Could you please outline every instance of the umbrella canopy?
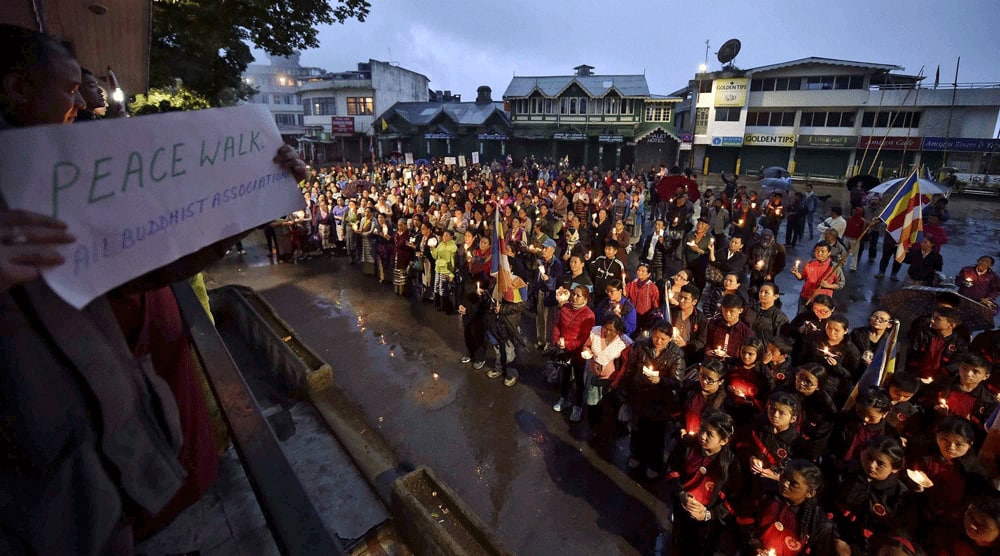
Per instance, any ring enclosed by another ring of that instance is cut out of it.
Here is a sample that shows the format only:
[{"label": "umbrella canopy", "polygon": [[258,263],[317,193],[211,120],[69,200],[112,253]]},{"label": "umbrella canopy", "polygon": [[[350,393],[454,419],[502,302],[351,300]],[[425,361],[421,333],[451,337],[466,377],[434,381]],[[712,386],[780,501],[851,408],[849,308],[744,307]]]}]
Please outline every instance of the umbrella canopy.
[{"label": "umbrella canopy", "polygon": [[762,171],[762,178],[775,178],[790,177],[790,174],[786,168],[777,166],[774,166],[766,168]]},{"label": "umbrella canopy", "polygon": [[[924,178],[918,178],[918,184],[921,196],[947,195],[950,193],[950,189],[940,184]],[[869,192],[874,193],[884,194],[891,189],[903,183],[908,178],[897,178],[882,183],[872,188]]]},{"label": "umbrella canopy", "polygon": [[417,166],[423,166],[421,165],[429,166],[430,162],[426,159],[418,159],[413,162]]},{"label": "umbrella canopy", "polygon": [[870,190],[879,185],[880,181],[876,176],[862,174],[854,176],[848,179],[845,185],[848,190],[852,190],[856,185],[860,184],[864,190]]},{"label": "umbrella canopy", "polygon": [[928,308],[934,307],[936,296],[943,292],[951,292],[962,300],[958,308],[963,325],[971,331],[986,330],[994,328],[994,314],[992,309],[985,305],[955,292],[948,288],[921,286],[908,286],[881,296],[880,300],[881,306],[900,322],[912,322],[917,319],[928,314]]},{"label": "umbrella canopy", "polygon": [[766,178],[760,181],[760,185],[763,192],[768,195],[776,191],[781,191],[785,193],[794,191],[794,187],[790,182],[779,178]]}]

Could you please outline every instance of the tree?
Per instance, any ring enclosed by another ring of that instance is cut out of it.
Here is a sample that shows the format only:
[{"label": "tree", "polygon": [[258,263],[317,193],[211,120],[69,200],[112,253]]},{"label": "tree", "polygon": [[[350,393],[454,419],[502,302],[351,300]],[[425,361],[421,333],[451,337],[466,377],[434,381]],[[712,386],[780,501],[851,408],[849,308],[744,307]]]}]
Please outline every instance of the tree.
[{"label": "tree", "polygon": [[253,94],[254,89],[242,82],[241,76],[252,59],[250,43],[272,55],[289,55],[295,50],[319,47],[317,25],[341,23],[349,19],[365,20],[371,7],[369,0],[154,0],[152,43],[150,59],[150,88],[176,88],[177,78],[196,96],[204,97],[213,106],[232,104]]}]

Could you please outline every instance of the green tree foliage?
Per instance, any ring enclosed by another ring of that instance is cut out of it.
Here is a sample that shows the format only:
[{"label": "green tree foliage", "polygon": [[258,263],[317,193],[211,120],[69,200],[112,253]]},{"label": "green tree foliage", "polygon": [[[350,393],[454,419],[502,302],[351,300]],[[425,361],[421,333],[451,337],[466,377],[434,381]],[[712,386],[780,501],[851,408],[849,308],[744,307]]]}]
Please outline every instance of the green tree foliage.
[{"label": "green tree foliage", "polygon": [[293,51],[319,47],[317,25],[341,23],[349,19],[364,21],[370,11],[370,2],[366,0],[154,0],[152,43],[150,62],[150,88],[170,89],[175,87],[178,78],[193,95],[205,98],[213,106],[229,105],[247,97],[255,91],[241,81],[241,75],[252,60],[251,44],[273,55],[289,55]]}]

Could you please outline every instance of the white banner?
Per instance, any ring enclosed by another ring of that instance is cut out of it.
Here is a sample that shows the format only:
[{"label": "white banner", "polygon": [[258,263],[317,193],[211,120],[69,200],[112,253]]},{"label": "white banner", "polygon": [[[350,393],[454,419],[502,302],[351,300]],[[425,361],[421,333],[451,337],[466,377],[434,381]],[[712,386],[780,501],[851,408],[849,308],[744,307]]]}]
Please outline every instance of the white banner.
[{"label": "white banner", "polygon": [[456,157],[449,156],[444,158],[444,164],[446,165],[450,165],[454,166],[457,162]]},{"label": "white banner", "polygon": [[9,207],[53,216],[65,222],[77,242],[59,248],[67,262],[43,272],[44,279],[59,296],[77,309],[117,286],[218,241],[303,208],[305,204],[293,178],[272,161],[282,141],[270,112],[261,105],[244,105],[239,107],[163,114],[76,124],[14,129],[0,132],[0,190]]},{"label": "white banner", "polygon": [[414,157],[412,152],[406,152],[408,153],[404,153],[404,160],[406,165],[412,165],[414,162]]},{"label": "white banner", "polygon": [[463,168],[467,165],[466,162],[466,157],[463,155],[459,155],[458,158],[458,163],[459,167],[463,167]]},{"label": "white banner", "polygon": [[473,164],[479,164],[480,162],[480,153],[475,151],[471,153],[472,161]]}]

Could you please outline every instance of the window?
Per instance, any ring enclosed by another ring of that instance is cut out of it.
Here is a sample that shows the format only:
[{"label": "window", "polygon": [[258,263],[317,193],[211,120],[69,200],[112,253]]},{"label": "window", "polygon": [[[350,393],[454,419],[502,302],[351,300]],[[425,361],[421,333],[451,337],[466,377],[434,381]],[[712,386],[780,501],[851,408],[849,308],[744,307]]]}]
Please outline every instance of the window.
[{"label": "window", "polygon": [[260,102],[264,104],[269,104],[269,98],[271,98],[267,95],[265,94],[263,95],[259,95]]},{"label": "window", "polygon": [[620,113],[630,115],[634,113],[635,101],[634,99],[622,99],[621,104]]},{"label": "window", "polygon": [[[794,126],[795,112],[785,112],[753,111],[747,113],[747,126]],[[808,125],[804,123],[800,125]]]},{"label": "window", "polygon": [[706,133],[707,129],[709,112],[709,108],[698,108],[696,113],[695,134],[702,135]]},{"label": "window", "polygon": [[710,80],[703,80],[699,82],[699,94],[713,93],[713,86],[714,82]]},{"label": "window", "polygon": [[561,98],[561,103],[560,114],[568,114],[569,112],[569,99],[563,98],[562,100]]},{"label": "window", "polygon": [[619,99],[615,97],[606,97],[605,100],[605,106],[604,113],[611,115],[618,114],[619,110]]},{"label": "window", "polygon": [[347,97],[347,115],[373,115],[374,111],[374,102],[373,97]]},{"label": "window", "polygon": [[273,96],[273,100],[274,104],[282,104],[283,95],[275,94]]},{"label": "window", "polygon": [[780,91],[801,90],[801,78],[797,77],[785,77],[783,78],[756,78],[751,80],[750,87],[750,91],[760,91],[764,92],[773,91]]},{"label": "window", "polygon": [[646,110],[646,121],[655,122],[671,122],[672,108],[668,105],[655,105],[647,105]]},{"label": "window", "polygon": [[885,128],[889,127],[904,128],[916,128],[920,126],[921,112],[905,112],[882,111],[878,112],[865,112],[862,119],[862,127],[874,127]]},{"label": "window", "polygon": [[715,112],[715,121],[724,122],[738,122],[740,119],[741,108],[717,108]]},{"label": "window", "polygon": [[806,90],[833,90],[835,80],[833,76],[812,76],[806,78]]},{"label": "window", "polygon": [[313,115],[317,116],[336,115],[336,97],[318,97],[316,98],[309,99],[303,102],[305,116],[306,115]]},{"label": "window", "polygon": [[581,98],[579,101],[579,113],[582,114],[586,114],[588,109],[588,99],[586,98]]},{"label": "window", "polygon": [[554,112],[553,101],[552,99],[545,99],[544,104],[544,108],[545,114],[553,114]]},{"label": "window", "polygon": [[296,125],[296,114],[275,114],[275,120],[278,125],[292,126]]}]

